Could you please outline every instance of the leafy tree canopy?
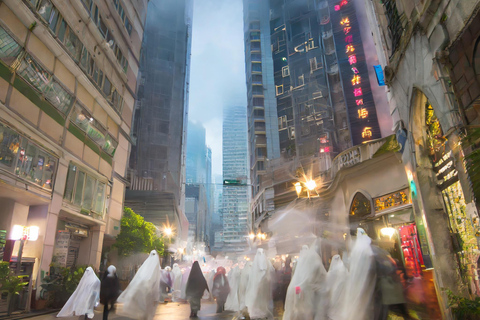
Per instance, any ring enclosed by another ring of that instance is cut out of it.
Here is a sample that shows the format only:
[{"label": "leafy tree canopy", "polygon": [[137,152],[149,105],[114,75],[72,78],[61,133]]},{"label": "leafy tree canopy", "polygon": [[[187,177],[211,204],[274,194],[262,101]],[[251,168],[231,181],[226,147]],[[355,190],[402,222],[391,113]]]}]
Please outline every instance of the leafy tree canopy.
[{"label": "leafy tree canopy", "polygon": [[114,245],[118,250],[119,255],[123,256],[127,256],[133,253],[142,252],[148,253],[155,248],[161,256],[164,250],[164,243],[162,238],[157,235],[157,229],[152,223],[145,221],[143,217],[135,213],[132,209],[125,207],[123,216],[121,220],[121,228],[119,233],[116,238],[116,242]]}]

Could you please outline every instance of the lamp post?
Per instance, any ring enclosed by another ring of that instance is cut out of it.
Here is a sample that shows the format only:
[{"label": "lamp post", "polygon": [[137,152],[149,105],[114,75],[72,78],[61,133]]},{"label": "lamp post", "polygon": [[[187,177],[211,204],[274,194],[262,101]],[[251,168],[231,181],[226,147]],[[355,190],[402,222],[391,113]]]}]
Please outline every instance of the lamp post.
[{"label": "lamp post", "polygon": [[27,240],[34,241],[38,240],[39,230],[39,226],[32,226],[28,227],[19,225],[14,225],[12,231],[11,235],[11,239],[16,241],[20,239],[20,244],[17,256],[17,261],[15,273],[16,275],[20,274],[24,245]]}]

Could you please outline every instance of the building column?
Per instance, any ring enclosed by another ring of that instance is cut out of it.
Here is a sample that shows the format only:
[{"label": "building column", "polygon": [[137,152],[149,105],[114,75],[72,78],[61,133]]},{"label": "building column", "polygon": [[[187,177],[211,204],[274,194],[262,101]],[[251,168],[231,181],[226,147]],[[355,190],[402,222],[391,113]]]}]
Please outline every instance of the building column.
[{"label": "building column", "polygon": [[101,261],[101,256],[103,245],[104,234],[106,229],[105,225],[98,225],[90,228],[91,236],[91,244],[90,248],[88,264],[94,266],[95,270],[99,270],[100,265]]}]

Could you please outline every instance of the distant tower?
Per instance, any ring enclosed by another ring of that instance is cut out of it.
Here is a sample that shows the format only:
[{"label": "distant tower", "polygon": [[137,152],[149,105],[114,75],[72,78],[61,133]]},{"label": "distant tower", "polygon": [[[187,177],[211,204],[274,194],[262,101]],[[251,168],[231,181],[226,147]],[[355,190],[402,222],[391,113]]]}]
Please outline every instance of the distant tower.
[{"label": "distant tower", "polygon": [[[235,180],[240,179],[246,182],[248,173],[247,144],[248,139],[247,134],[247,111],[246,107],[236,106],[224,108],[223,131],[223,179],[228,180]],[[247,186],[223,186],[223,236],[224,244],[223,251],[228,252],[236,252],[243,251],[246,246],[246,239],[248,232],[248,203],[249,199]]]}]

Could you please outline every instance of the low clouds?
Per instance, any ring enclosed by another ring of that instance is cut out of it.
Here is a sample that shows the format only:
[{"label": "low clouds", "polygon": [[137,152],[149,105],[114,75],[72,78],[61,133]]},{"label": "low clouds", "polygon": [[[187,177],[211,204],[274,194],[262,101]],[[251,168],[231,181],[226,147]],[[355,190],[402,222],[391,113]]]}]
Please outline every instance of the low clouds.
[{"label": "low clouds", "polygon": [[222,170],[222,111],[224,106],[235,105],[241,105],[246,106],[246,95],[243,34],[243,9],[241,0],[195,0],[194,7],[190,86],[189,111],[189,119],[194,122],[200,122],[206,127],[207,135],[207,145],[212,148],[213,164],[213,174],[221,174]]}]

